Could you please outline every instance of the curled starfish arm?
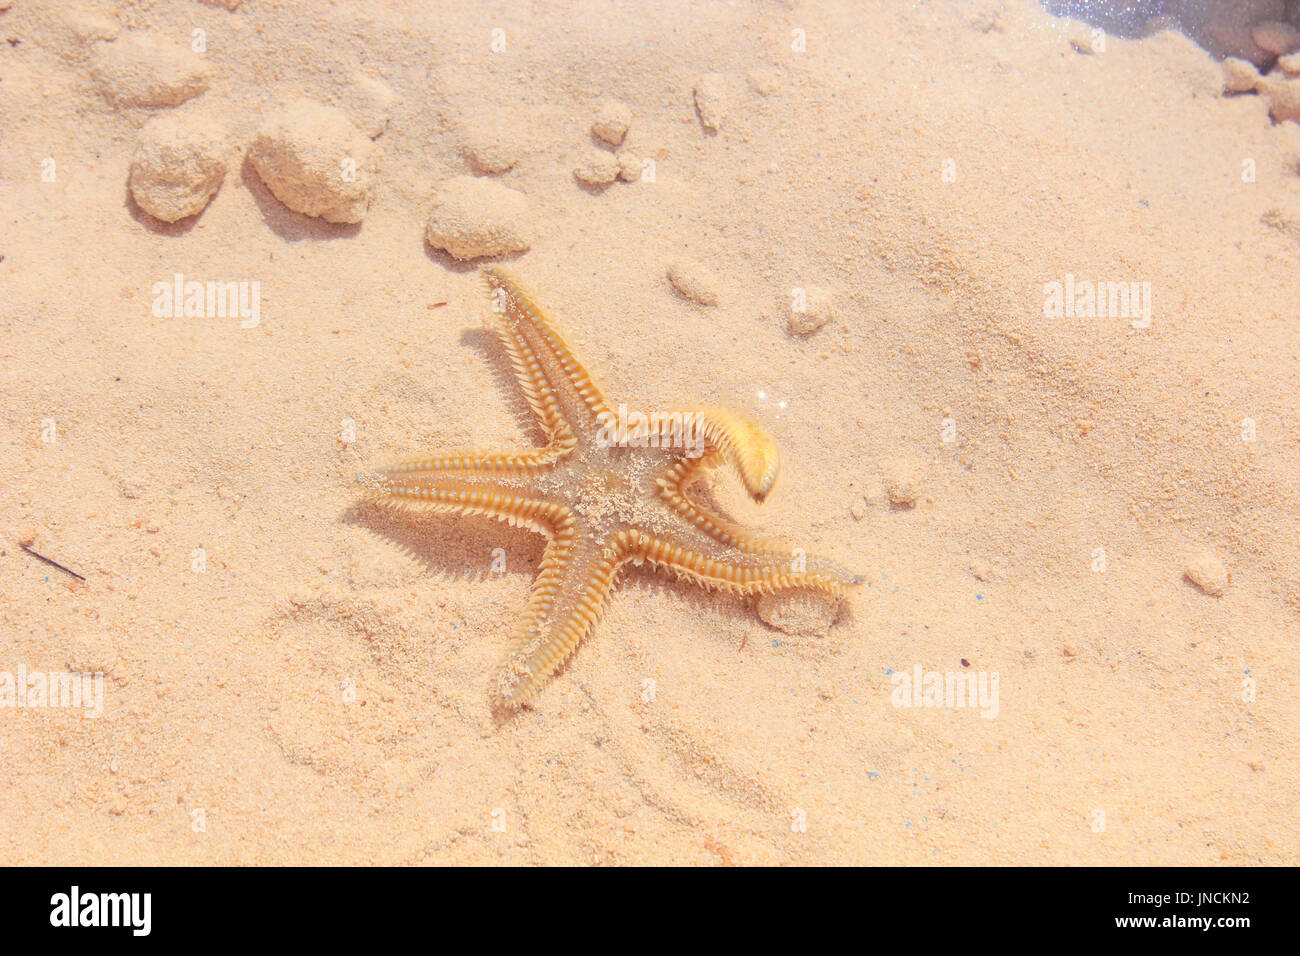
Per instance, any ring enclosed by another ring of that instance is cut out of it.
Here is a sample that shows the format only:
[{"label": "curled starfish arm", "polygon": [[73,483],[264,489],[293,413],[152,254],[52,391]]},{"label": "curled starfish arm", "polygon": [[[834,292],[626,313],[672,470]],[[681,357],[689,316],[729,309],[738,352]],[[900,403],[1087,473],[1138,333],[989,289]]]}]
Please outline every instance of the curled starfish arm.
[{"label": "curled starfish arm", "polygon": [[773,488],[780,472],[780,459],[777,445],[770,435],[755,423],[729,410],[718,408],[706,408],[678,411],[666,416],[652,417],[650,423],[651,434],[661,446],[684,447],[696,455],[682,474],[683,479],[706,465],[724,461],[735,468],[746,490],[755,501],[763,502]]},{"label": "curled starfish arm", "polygon": [[850,586],[860,583],[861,578],[829,559],[797,550],[785,551],[750,542],[742,546],[723,544],[707,538],[698,548],[681,545],[640,531],[625,532],[620,542],[628,560],[638,563],[648,561],[707,587],[739,594],[771,593],[780,590],[804,588],[840,595]]},{"label": "curled starfish arm", "polygon": [[597,418],[608,411],[606,401],[587,370],[529,294],[509,273],[496,266],[486,266],[482,274],[493,296],[497,325],[510,357],[515,374],[531,405],[552,437],[558,441],[572,443],[576,437],[588,437],[595,432]]},{"label": "curled starfish arm", "polygon": [[617,548],[602,545],[597,539],[579,530],[575,522],[571,521],[553,535],[543,559],[543,568],[534,585],[527,613],[522,624],[512,635],[510,652],[499,674],[495,702],[498,711],[511,712],[531,702],[545,684],[572,654],[598,621],[624,559]]}]

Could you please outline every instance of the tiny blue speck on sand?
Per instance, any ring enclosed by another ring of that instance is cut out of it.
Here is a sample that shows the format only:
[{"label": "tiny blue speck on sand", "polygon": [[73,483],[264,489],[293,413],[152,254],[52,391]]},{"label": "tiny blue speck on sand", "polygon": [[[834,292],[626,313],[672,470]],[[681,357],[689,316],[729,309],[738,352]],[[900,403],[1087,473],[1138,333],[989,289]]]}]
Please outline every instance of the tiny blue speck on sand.
[{"label": "tiny blue speck on sand", "polygon": [[779,647],[780,645],[780,641],[778,640],[773,640],[771,644],[771,646],[775,647]]},{"label": "tiny blue speck on sand", "polygon": [[869,779],[876,779],[879,777],[879,773],[874,771],[868,773]]},{"label": "tiny blue speck on sand", "polygon": [[983,596],[982,594],[977,594],[976,596],[977,600],[982,600]]},{"label": "tiny blue speck on sand", "polygon": [[884,673],[888,676],[893,674],[893,672],[892,668],[886,668]]}]

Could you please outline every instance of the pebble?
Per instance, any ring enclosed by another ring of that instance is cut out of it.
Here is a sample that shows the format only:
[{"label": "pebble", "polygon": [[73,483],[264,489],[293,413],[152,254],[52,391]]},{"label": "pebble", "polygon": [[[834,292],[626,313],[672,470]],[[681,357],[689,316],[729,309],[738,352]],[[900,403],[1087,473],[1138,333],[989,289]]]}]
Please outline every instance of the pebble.
[{"label": "pebble", "polygon": [[642,167],[640,158],[626,150],[618,153],[616,157],[619,167],[619,179],[625,182],[631,182],[638,181],[642,174]]},{"label": "pebble", "polygon": [[494,180],[458,175],[443,182],[435,192],[424,237],[430,246],[446,251],[456,258],[463,260],[527,250],[535,237],[530,208],[525,195]]},{"label": "pebble", "polygon": [[1288,23],[1280,21],[1264,21],[1253,26],[1250,31],[1252,38],[1257,45],[1268,52],[1279,55],[1291,53],[1300,48],[1300,30]]},{"label": "pebble", "polygon": [[138,206],[152,216],[166,222],[174,222],[201,212],[218,190],[226,172],[225,147],[219,128],[204,117],[178,112],[162,114],[150,120],[142,129],[129,173],[129,189]]},{"label": "pebble", "polygon": [[364,218],[373,194],[379,150],[340,109],[304,99],[294,99],[275,108],[265,119],[248,151],[251,162],[268,189],[288,208],[335,223],[358,223]]},{"label": "pebble", "polygon": [[1271,117],[1278,122],[1289,120],[1300,122],[1300,81],[1269,75],[1260,78],[1258,89],[1268,99]]},{"label": "pebble", "polygon": [[843,601],[839,598],[819,591],[803,590],[786,590],[779,592],[760,595],[756,602],[756,610],[760,619],[770,626],[787,634],[825,636],[839,615]]},{"label": "pebble", "polygon": [[175,106],[205,91],[209,85],[206,65],[201,57],[184,46],[147,34],[129,34],[102,45],[95,55],[91,71],[92,77],[105,98],[118,106],[153,107]]},{"label": "pebble", "polygon": [[1225,82],[1225,90],[1229,92],[1243,92],[1254,90],[1260,82],[1260,75],[1254,65],[1246,60],[1229,56],[1223,62],[1223,66]]},{"label": "pebble", "polygon": [[630,127],[633,116],[631,108],[625,103],[612,99],[605,99],[598,104],[596,116],[591,127],[592,134],[612,146],[618,146],[622,143]]},{"label": "pebble", "polygon": [[696,82],[694,88],[694,99],[697,112],[702,125],[705,129],[716,133],[721,127],[725,119],[727,108],[726,81],[722,74],[710,73],[702,75]]},{"label": "pebble", "polygon": [[993,577],[993,571],[991,566],[988,561],[979,558],[971,559],[969,567],[972,574],[979,580],[983,582],[987,582]]},{"label": "pebble", "polygon": [[893,506],[907,508],[914,507],[920,495],[920,486],[919,469],[913,460],[903,458],[894,458],[882,461],[880,466],[887,497]]},{"label": "pebble", "polygon": [[1205,549],[1188,556],[1185,566],[1185,574],[1190,581],[1207,594],[1216,597],[1221,597],[1228,587],[1230,576],[1222,561],[1212,551]]},{"label": "pebble", "polygon": [[681,260],[668,265],[667,277],[675,289],[686,298],[706,306],[716,306],[719,301],[718,289],[720,282],[714,274],[699,263],[692,260]]},{"label": "pebble", "polygon": [[576,179],[585,184],[595,186],[603,186],[614,182],[620,175],[620,166],[616,157],[608,152],[593,147],[584,151],[573,173]]},{"label": "pebble", "polygon": [[804,289],[803,301],[799,302],[792,301],[788,322],[788,328],[791,333],[801,335],[809,334],[825,325],[833,316],[833,295],[830,289],[820,286],[809,286]]},{"label": "pebble", "polygon": [[1278,57],[1277,65],[1287,77],[1295,77],[1300,76],[1300,52],[1298,52]]},{"label": "pebble", "polygon": [[523,148],[504,124],[485,124],[466,128],[463,133],[462,153],[478,173],[489,174],[501,173],[515,166],[522,156]]}]

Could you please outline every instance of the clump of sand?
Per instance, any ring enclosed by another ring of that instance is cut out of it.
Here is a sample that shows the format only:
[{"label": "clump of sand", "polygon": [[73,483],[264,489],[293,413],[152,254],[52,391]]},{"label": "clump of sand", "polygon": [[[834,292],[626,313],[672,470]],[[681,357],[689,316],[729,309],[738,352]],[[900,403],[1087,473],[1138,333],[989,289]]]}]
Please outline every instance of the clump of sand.
[{"label": "clump of sand", "polygon": [[249,149],[249,158],[263,182],[276,198],[294,211],[336,223],[359,223],[364,219],[375,187],[379,150],[369,138],[357,128],[342,110],[298,97],[275,108],[265,117]]},{"label": "clump of sand", "polygon": [[170,111],[153,118],[141,130],[129,177],[129,187],[136,202],[142,209],[160,220],[171,222],[200,213],[217,192],[226,173],[225,146],[220,127],[205,116]]},{"label": "clump of sand", "polygon": [[526,251],[534,240],[534,227],[527,197],[521,192],[491,179],[457,175],[443,182],[433,194],[425,231],[425,239],[432,248],[444,250],[456,258],[464,260]]}]

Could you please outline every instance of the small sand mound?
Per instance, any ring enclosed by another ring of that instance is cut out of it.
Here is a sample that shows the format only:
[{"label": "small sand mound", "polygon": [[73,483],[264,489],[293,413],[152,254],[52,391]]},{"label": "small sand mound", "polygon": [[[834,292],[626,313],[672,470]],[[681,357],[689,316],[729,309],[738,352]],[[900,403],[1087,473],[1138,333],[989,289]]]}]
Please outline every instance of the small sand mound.
[{"label": "small sand mound", "polygon": [[1206,594],[1220,598],[1226,591],[1231,577],[1221,559],[1207,548],[1190,555],[1186,558],[1184,573],[1188,579]]},{"label": "small sand mound", "polygon": [[202,58],[184,46],[147,34],[132,34],[103,45],[95,55],[92,67],[92,76],[105,98],[118,106],[153,107],[176,106],[208,89],[207,67]]},{"label": "small sand mound", "polygon": [[618,100],[606,99],[599,104],[591,129],[592,134],[612,146],[618,146],[622,143],[630,127],[633,116],[630,106]]},{"label": "small sand mound", "polygon": [[573,171],[575,178],[586,185],[595,186],[603,186],[612,183],[619,177],[621,169],[618,159],[614,155],[594,147],[584,151]]},{"label": "small sand mound", "polygon": [[698,262],[691,260],[682,260],[670,264],[667,270],[667,277],[674,288],[683,296],[702,305],[717,306],[719,299],[720,279]]},{"label": "small sand mound", "polygon": [[717,73],[711,73],[701,76],[696,82],[694,88],[694,101],[701,124],[706,130],[716,133],[721,127],[725,119],[728,103],[725,76]]},{"label": "small sand mound", "polygon": [[796,290],[791,299],[791,307],[788,319],[788,329],[792,334],[807,335],[824,326],[833,316],[833,292],[824,286],[811,285]]},{"label": "small sand mound", "polygon": [[301,98],[281,105],[266,117],[248,153],[252,164],[270,191],[290,209],[334,223],[358,223],[364,218],[373,193],[379,151],[341,110]]},{"label": "small sand mound", "polygon": [[513,167],[521,158],[523,150],[511,129],[503,124],[483,123],[469,126],[462,131],[462,153],[477,172],[493,174],[503,172]]},{"label": "small sand mound", "polygon": [[217,192],[225,174],[224,145],[217,130],[205,118],[181,113],[168,113],[156,117],[143,127],[130,170],[129,187],[137,205],[151,215],[168,223],[199,213]]},{"label": "small sand mound", "polygon": [[446,251],[456,258],[463,260],[528,250],[535,236],[531,212],[525,195],[494,180],[458,175],[442,183],[434,195],[426,229],[426,240],[430,246]]}]

